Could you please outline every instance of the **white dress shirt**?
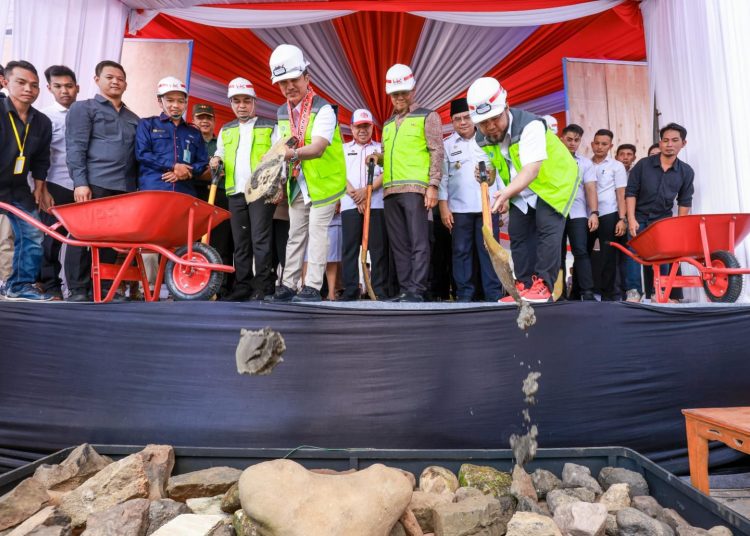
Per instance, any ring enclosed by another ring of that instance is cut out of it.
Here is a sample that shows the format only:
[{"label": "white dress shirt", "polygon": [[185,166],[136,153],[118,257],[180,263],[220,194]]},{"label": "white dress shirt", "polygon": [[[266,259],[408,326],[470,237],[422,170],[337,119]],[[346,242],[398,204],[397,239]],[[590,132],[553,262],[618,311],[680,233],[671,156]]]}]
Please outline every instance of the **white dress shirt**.
[{"label": "white dress shirt", "polygon": [[[546,128],[542,121],[534,120],[523,129],[518,143],[519,147],[519,160],[522,167],[534,162],[542,161],[547,159],[546,142]],[[526,215],[529,207],[536,209],[537,197],[528,187],[510,201]],[[510,159],[509,150],[511,138],[510,134],[513,118],[512,113],[509,112],[508,130],[505,138],[500,145],[500,149],[508,164],[511,182],[516,177],[517,172]]]},{"label": "white dress shirt", "polygon": [[[455,132],[444,140],[444,150],[443,173],[439,188],[439,200],[448,202],[448,208],[455,213],[482,213],[481,185],[475,180],[475,169],[478,162],[486,159],[486,154],[477,144],[474,134],[467,140]],[[499,191],[502,181],[498,178],[494,185],[490,187],[490,201],[493,192]]]},{"label": "white dress shirt", "polygon": [[[355,141],[344,144],[344,151],[347,169],[347,180],[350,185],[356,189],[364,188],[367,184],[367,172],[366,157],[372,153],[382,153],[382,147],[380,143],[371,140],[367,145],[361,145]],[[371,200],[371,209],[384,209],[383,194],[382,187],[376,190],[373,188]],[[341,200],[341,211],[353,209],[356,209],[356,205],[352,198],[346,193]],[[374,176],[376,178],[382,174],[382,168],[376,165]]]},{"label": "white dress shirt", "polygon": [[66,162],[65,121],[67,115],[68,109],[56,102],[55,103],[43,109],[42,112],[51,120],[52,126],[52,136],[50,148],[50,166],[47,178],[47,182],[56,184],[70,190],[74,190],[74,185],[73,181],[70,177]]},{"label": "white dress shirt", "polygon": [[573,201],[569,215],[569,219],[584,218],[588,218],[589,214],[585,196],[585,189],[584,184],[588,182],[595,182],[596,178],[587,171],[594,165],[588,158],[575,154],[574,157],[578,165],[579,175],[584,179],[579,183],[579,188]]},{"label": "white dress shirt", "polygon": [[589,176],[588,182],[594,179],[597,183],[598,209],[601,217],[602,216],[618,211],[617,202],[616,189],[627,187],[627,173],[623,164],[612,157],[608,156],[601,162],[597,164],[592,161],[592,166],[587,172]]}]

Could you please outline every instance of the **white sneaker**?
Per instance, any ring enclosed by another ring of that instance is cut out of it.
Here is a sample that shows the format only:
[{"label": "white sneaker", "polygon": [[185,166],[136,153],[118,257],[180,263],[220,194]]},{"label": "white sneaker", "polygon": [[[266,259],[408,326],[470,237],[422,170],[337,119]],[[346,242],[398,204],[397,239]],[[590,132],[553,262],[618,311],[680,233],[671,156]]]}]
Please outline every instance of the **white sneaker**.
[{"label": "white sneaker", "polygon": [[635,289],[630,289],[626,291],[626,302],[640,303],[641,301],[641,296],[639,292]]}]

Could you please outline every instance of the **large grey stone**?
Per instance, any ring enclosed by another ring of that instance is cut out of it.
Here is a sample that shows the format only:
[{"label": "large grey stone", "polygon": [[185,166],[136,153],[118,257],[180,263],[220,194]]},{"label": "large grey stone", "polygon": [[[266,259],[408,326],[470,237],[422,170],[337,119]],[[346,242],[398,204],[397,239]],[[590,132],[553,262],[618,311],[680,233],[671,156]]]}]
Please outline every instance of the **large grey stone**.
[{"label": "large grey stone", "polygon": [[549,471],[544,469],[537,469],[532,473],[531,477],[539,500],[544,499],[548,492],[562,487],[562,482],[556,475]]},{"label": "large grey stone", "polygon": [[580,502],[567,503],[560,506],[556,511],[553,519],[565,536],[603,536],[605,530],[607,517],[607,511],[604,505],[597,503]]},{"label": "large grey stone", "polygon": [[26,536],[36,529],[47,527],[58,527],[70,531],[70,518],[58,512],[56,508],[52,506],[47,506],[7,533],[7,536]]},{"label": "large grey stone", "polygon": [[570,488],[584,487],[589,489],[598,495],[602,493],[602,489],[598,482],[591,475],[589,468],[581,465],[570,463],[566,463],[563,468],[562,479],[563,487]]},{"label": "large grey stone", "polygon": [[565,490],[559,489],[557,490],[552,490],[547,494],[546,499],[547,506],[548,506],[551,513],[554,514],[559,507],[563,504],[577,502],[580,500],[573,496],[566,493]]},{"label": "large grey stone", "polygon": [[534,501],[538,501],[538,496],[531,477],[522,467],[516,464],[512,472],[512,481],[510,491],[512,495],[518,499],[520,497],[526,497]]},{"label": "large grey stone", "polygon": [[528,497],[522,496],[517,497],[517,501],[516,512],[531,512],[539,514],[547,514],[548,512],[536,501],[534,501]]},{"label": "large grey stone", "polygon": [[44,486],[33,478],[27,478],[19,484],[11,491],[0,497],[0,531],[18,525],[27,519],[47,505],[50,498]]},{"label": "large grey stone", "polygon": [[209,497],[225,493],[231,486],[239,480],[242,471],[231,467],[213,467],[208,469],[177,475],[170,478],[167,486],[168,498],[182,502],[190,498],[203,497]]},{"label": "large grey stone", "polygon": [[502,536],[506,531],[507,524],[513,515],[515,504],[515,499],[509,496],[503,496],[498,499],[490,496],[469,498],[457,503],[447,503],[437,505],[434,510],[434,531],[436,536]]},{"label": "large grey stone", "polygon": [[76,488],[113,461],[109,458],[98,454],[89,444],[82,444],[75,448],[62,463],[53,465],[43,464],[38,467],[34,474],[34,479],[41,483],[47,490],[60,491],[69,491]]},{"label": "large grey stone", "polygon": [[516,512],[508,523],[507,528],[506,536],[562,536],[562,534],[557,526],[551,518],[538,514],[527,512]]},{"label": "large grey stone", "polygon": [[691,526],[679,513],[672,509],[664,508],[657,517],[658,520],[666,524],[674,530],[681,526],[684,527]]},{"label": "large grey stone", "polygon": [[74,490],[68,493],[62,500],[59,507],[60,511],[70,517],[73,528],[82,527],[90,514],[108,509],[113,506],[135,498],[149,498],[150,484],[146,469],[146,463],[140,453],[135,453],[107,466]]},{"label": "large grey stone", "polygon": [[244,511],[270,534],[283,534],[287,536],[329,536],[333,534],[349,534],[361,536],[385,536],[401,516],[411,500],[412,490],[409,482],[398,470],[376,464],[355,473],[346,475],[321,475],[310,472],[296,462],[285,459],[279,459],[253,465],[242,473],[239,483],[240,500]]},{"label": "large grey stone", "polygon": [[619,531],[621,536],[674,536],[674,531],[667,525],[651,517],[640,511],[633,508],[625,508],[617,512],[616,517]]},{"label": "large grey stone", "polygon": [[162,500],[151,501],[149,509],[149,523],[147,535],[150,535],[168,522],[180,515],[192,513],[185,503],[180,502],[169,499],[160,499]]},{"label": "large grey stone", "polygon": [[604,505],[609,513],[615,513],[620,510],[631,506],[631,501],[630,496],[629,485],[625,483],[617,483],[610,486],[600,498],[600,503]]},{"label": "large grey stone", "polygon": [[636,496],[649,495],[649,490],[648,485],[644,477],[639,473],[624,468],[608,467],[604,467],[599,474],[598,481],[604,490],[608,489],[612,484],[621,483],[629,484],[630,493],[632,498]]},{"label": "large grey stone", "polygon": [[583,502],[596,502],[596,496],[595,492],[588,488],[582,487],[578,487],[576,488],[563,488],[561,491],[567,495],[568,495]]},{"label": "large grey stone", "polygon": [[478,489],[487,495],[491,495],[498,497],[509,494],[512,481],[512,477],[509,473],[500,471],[490,466],[479,466],[471,464],[463,464],[460,468],[458,476],[460,486],[465,487],[473,487]]},{"label": "large grey stone", "polygon": [[419,490],[423,492],[434,493],[453,493],[458,489],[459,485],[458,479],[454,473],[448,469],[438,466],[431,466],[424,469],[420,475],[419,480]]},{"label": "large grey stone", "polygon": [[215,530],[224,525],[224,517],[220,516],[189,514],[183,514],[173,519],[154,532],[152,536],[212,536]]},{"label": "large grey stone", "polygon": [[423,532],[432,532],[434,529],[434,511],[437,505],[451,503],[453,502],[453,493],[429,493],[421,491],[414,491],[411,498],[408,508],[412,511]]},{"label": "large grey stone", "polygon": [[663,507],[654,498],[649,495],[640,495],[632,497],[631,502],[631,506],[655,519],[661,514]]},{"label": "large grey stone", "polygon": [[86,529],[81,536],[145,536],[148,530],[150,501],[146,499],[134,499],[114,506],[106,510],[91,514],[86,521]]}]

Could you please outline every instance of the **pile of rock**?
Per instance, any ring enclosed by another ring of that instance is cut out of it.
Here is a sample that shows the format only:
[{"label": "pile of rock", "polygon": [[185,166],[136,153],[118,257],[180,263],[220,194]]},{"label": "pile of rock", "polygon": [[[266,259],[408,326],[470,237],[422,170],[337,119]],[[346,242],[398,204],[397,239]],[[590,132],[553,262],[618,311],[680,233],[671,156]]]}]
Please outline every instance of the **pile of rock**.
[{"label": "pile of rock", "polygon": [[662,507],[650,496],[647,483],[641,474],[620,468],[606,467],[594,478],[587,467],[566,463],[560,478],[541,468],[530,474],[517,465],[511,474],[489,467],[464,464],[457,475],[444,467],[427,467],[417,479],[411,473],[377,464],[360,471],[307,470],[292,460],[273,460],[242,470],[220,466],[171,477],[175,457],[172,447],[155,444],[116,462],[96,453],[89,445],[81,445],[60,465],[40,466],[34,475],[0,498],[0,536],[264,536],[505,536],[696,536],[700,535],[731,536],[731,531],[723,526],[706,530],[690,526],[676,511]]}]

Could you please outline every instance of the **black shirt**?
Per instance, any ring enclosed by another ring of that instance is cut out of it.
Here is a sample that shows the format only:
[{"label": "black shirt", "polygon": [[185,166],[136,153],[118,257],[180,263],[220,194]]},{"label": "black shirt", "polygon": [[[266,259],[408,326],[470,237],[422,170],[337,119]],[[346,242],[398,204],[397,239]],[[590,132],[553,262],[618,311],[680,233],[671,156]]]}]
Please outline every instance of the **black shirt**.
[{"label": "black shirt", "polygon": [[0,201],[5,202],[15,201],[31,211],[36,205],[27,178],[29,171],[34,179],[46,180],[50,164],[50,146],[52,134],[52,127],[50,119],[45,115],[34,108],[30,107],[27,118],[29,127],[24,148],[25,163],[22,173],[14,174],[15,163],[20,151],[11,123],[13,119],[22,145],[27,125],[21,120],[10,98],[0,99]]},{"label": "black shirt", "polygon": [[625,197],[636,197],[636,219],[640,221],[644,220],[651,221],[671,216],[676,198],[679,207],[692,207],[694,172],[689,165],[676,158],[671,167],[664,171],[661,166],[659,154],[643,158],[634,165],[629,174]]}]

